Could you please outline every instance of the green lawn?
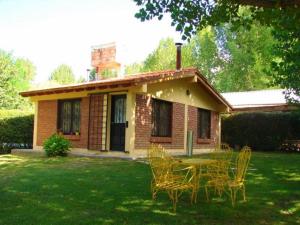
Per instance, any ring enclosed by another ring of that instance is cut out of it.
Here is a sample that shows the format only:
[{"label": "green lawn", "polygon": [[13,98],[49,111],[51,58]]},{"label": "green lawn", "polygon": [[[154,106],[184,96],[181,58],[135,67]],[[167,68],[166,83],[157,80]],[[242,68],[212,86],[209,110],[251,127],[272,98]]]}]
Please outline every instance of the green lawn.
[{"label": "green lawn", "polygon": [[149,189],[151,176],[148,165],[138,162],[114,159],[76,158],[69,157],[65,158],[45,158],[41,157],[4,155],[0,156],[0,224],[52,224],[166,224],[295,224],[300,223],[300,154],[258,153],[253,153],[247,180],[247,202],[240,202],[233,208],[229,199],[214,199],[211,203],[206,202],[203,190],[199,193],[198,203],[194,205],[189,205],[189,199],[187,195],[182,196],[178,205],[177,213],[173,213],[171,203],[166,194],[160,193],[156,201],[152,201]]}]

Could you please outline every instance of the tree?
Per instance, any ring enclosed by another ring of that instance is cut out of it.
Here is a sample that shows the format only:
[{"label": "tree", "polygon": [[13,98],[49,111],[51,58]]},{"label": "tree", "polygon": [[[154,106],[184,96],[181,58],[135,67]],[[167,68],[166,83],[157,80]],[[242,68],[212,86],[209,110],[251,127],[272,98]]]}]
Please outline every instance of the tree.
[{"label": "tree", "polygon": [[215,85],[216,83],[217,74],[220,70],[221,62],[222,62],[217,44],[217,38],[216,33],[214,27],[209,26],[204,29],[200,31],[191,39],[190,43],[185,45],[186,52],[191,52],[192,55],[187,58],[190,62],[185,64],[192,66],[196,66],[210,82],[211,84]]},{"label": "tree", "polygon": [[223,59],[220,71],[218,75],[216,86],[218,90],[223,92],[232,91],[243,91],[263,89],[271,86],[272,80],[271,74],[274,72],[271,67],[271,63],[274,57],[272,49],[275,44],[274,38],[272,37],[270,28],[253,24],[249,30],[241,27],[236,31],[232,31],[227,25],[223,29],[226,40],[223,47],[225,48],[228,55]]},{"label": "tree", "polygon": [[148,56],[143,63],[143,71],[147,72],[154,71],[164,70],[169,69],[173,69],[175,68],[176,60],[176,47],[172,38],[168,38],[166,39],[162,39],[159,43],[158,47],[150,54]]},{"label": "tree", "polygon": [[63,65],[58,66],[52,73],[49,79],[55,81],[60,84],[68,84],[75,83],[75,77],[71,68],[71,67],[65,64],[61,64]]},{"label": "tree", "polygon": [[14,92],[13,87],[10,82],[16,71],[15,68],[13,59],[11,55],[11,54],[5,52],[1,50],[0,51],[0,97],[1,95],[0,102],[0,108],[12,108],[10,107],[13,102],[14,98],[15,97],[10,94]]},{"label": "tree", "polygon": [[143,63],[141,63],[135,62],[135,63],[127,65],[126,64],[125,70],[125,74],[128,75],[139,73],[142,71],[143,71],[143,65],[144,67]]},{"label": "tree", "polygon": [[87,82],[86,78],[85,77],[81,75],[76,81],[76,83],[83,83]]},{"label": "tree", "polygon": [[[275,51],[277,58],[272,64],[274,69],[273,77],[276,85],[279,85],[284,88],[288,89],[287,94],[288,99],[295,99],[291,93],[300,96],[300,70],[299,59],[300,25],[300,0],[294,0],[289,1],[285,0],[219,0],[215,1],[201,0],[193,0],[189,1],[183,0],[134,0],[140,8],[135,16],[142,21],[149,20],[155,17],[162,19],[164,14],[169,13],[172,20],[172,26],[175,26],[177,31],[182,31],[182,39],[189,39],[199,31],[209,25],[216,26],[230,22],[234,30],[240,27],[250,28],[255,21],[274,29],[273,35],[278,42]],[[246,6],[250,13],[241,13],[241,8]]]},{"label": "tree", "polygon": [[[268,88],[271,84],[271,78],[269,75],[271,72],[270,63],[273,58],[272,49],[274,42],[269,28],[253,25],[250,30],[241,28],[236,31],[232,31],[229,24],[216,28],[209,26],[201,31],[191,38],[190,42],[182,45],[182,61],[183,67],[197,67],[208,80],[212,84],[221,92],[232,91],[254,90],[262,88]],[[157,48],[141,63],[132,65],[136,72],[162,70],[175,68],[176,51],[174,41],[170,38],[161,40]]]},{"label": "tree", "polygon": [[94,68],[90,71],[89,76],[89,81],[93,81],[96,80],[97,72],[96,74],[96,69]]},{"label": "tree", "polygon": [[30,83],[33,79],[35,75],[35,68],[33,64],[29,60],[20,58],[15,59],[11,54],[0,50],[0,97],[1,95],[0,102],[0,108],[13,109],[30,107],[30,104],[28,100],[23,98],[19,95],[19,92],[26,90],[30,87]]}]

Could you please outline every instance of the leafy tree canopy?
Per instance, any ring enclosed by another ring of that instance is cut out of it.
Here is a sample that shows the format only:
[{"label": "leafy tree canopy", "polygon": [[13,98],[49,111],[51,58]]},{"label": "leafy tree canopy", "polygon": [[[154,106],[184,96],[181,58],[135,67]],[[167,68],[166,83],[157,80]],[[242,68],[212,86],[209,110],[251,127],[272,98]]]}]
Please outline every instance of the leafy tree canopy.
[{"label": "leafy tree canopy", "polygon": [[[294,101],[293,95],[300,96],[300,61],[298,60],[300,55],[300,0],[218,0],[214,1],[206,0],[193,0],[189,1],[183,0],[133,0],[140,8],[135,16],[142,21],[149,20],[155,18],[162,19],[165,14],[170,14],[172,21],[172,26],[175,26],[177,31],[182,32],[182,39],[191,39],[192,36],[209,25],[214,26],[218,26],[225,23],[230,23],[232,29],[236,29],[241,26],[250,30],[252,23],[258,22],[262,25],[271,27],[274,38],[278,41],[274,48],[275,58],[272,63],[274,70],[272,75],[274,79],[274,85],[279,85],[287,90],[287,99]],[[248,13],[240,9],[247,7]]]},{"label": "leafy tree canopy", "polygon": [[[191,38],[190,42],[183,45],[182,50],[182,63],[183,67],[198,67],[204,76],[221,92],[253,90],[268,88],[272,85],[272,77],[269,75],[272,73],[271,62],[274,57],[272,53],[272,48],[275,42],[268,27],[264,27],[253,24],[249,30],[242,27],[235,31],[231,31],[229,23],[225,26],[221,26],[216,28],[209,26],[203,29]],[[173,39],[167,38],[160,41],[158,46],[141,64],[135,63],[126,68],[127,73],[133,72],[134,73],[160,70],[171,69],[175,69],[176,49]]]},{"label": "leafy tree canopy", "polygon": [[70,84],[75,83],[75,77],[71,68],[71,67],[65,64],[61,64],[63,65],[59,65],[52,73],[49,79],[50,80],[55,81],[60,84]]},{"label": "leafy tree canopy", "polygon": [[33,64],[29,60],[21,58],[16,58],[11,54],[4,51],[0,50],[0,97],[1,95],[0,102],[0,109],[15,109],[20,108],[22,109],[30,107],[30,104],[28,100],[21,97],[18,92],[26,90],[30,87],[31,82],[35,76],[36,70]]}]

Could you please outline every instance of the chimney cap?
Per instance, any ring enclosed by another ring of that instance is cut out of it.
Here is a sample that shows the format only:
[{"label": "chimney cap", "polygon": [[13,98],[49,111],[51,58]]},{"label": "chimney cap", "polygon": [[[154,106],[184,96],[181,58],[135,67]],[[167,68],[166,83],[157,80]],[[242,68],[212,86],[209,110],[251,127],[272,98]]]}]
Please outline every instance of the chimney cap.
[{"label": "chimney cap", "polygon": [[91,46],[91,49],[94,50],[105,48],[114,47],[116,47],[116,42],[111,42],[109,43],[102,44],[98,45],[95,45]]}]

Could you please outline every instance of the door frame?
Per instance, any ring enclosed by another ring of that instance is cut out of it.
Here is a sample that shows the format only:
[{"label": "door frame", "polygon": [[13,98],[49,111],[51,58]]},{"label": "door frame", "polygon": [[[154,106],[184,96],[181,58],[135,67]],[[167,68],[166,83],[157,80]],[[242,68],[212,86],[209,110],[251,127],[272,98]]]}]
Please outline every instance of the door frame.
[{"label": "door frame", "polygon": [[[128,91],[115,91],[117,92],[112,92],[108,93],[108,97],[107,120],[107,128],[106,143],[106,147],[108,151],[112,151],[111,148],[111,142],[110,144],[111,138],[111,119],[112,101],[112,96],[117,95],[126,95],[126,113],[127,115],[127,107]],[[125,127],[125,150],[119,152],[126,152],[126,136],[127,130]],[[125,116],[126,122],[127,120],[127,116],[126,114]]]}]

